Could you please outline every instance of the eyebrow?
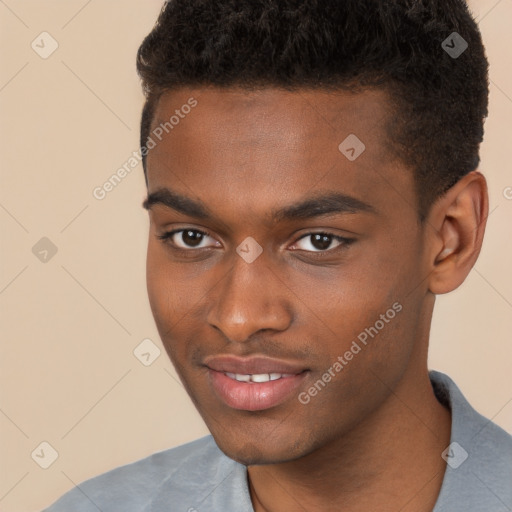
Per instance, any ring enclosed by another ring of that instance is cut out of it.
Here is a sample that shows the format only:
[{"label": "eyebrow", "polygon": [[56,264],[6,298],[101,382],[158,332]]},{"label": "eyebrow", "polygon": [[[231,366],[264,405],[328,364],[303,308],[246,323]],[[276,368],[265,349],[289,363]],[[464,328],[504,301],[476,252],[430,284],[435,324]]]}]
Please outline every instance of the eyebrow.
[{"label": "eyebrow", "polygon": [[[346,213],[353,214],[361,212],[377,213],[376,208],[361,200],[338,192],[329,192],[325,193],[318,193],[300,202],[277,209],[273,209],[270,214],[271,221],[277,222],[308,219],[331,214],[341,214]],[[215,217],[208,208],[201,202],[182,195],[167,188],[162,188],[150,193],[141,206],[148,210],[155,205],[162,205],[188,216],[200,219],[211,219]]]}]

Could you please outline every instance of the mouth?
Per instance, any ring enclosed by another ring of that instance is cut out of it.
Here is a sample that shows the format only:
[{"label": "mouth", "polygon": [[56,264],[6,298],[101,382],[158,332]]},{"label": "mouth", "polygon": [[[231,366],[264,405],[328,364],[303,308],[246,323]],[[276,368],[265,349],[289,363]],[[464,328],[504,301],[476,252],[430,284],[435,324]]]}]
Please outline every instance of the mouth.
[{"label": "mouth", "polygon": [[272,373],[252,374],[237,374],[229,372],[225,372],[225,375],[234,380],[239,382],[260,383],[278,380],[284,378],[292,377],[293,374]]},{"label": "mouth", "polygon": [[205,361],[208,371],[209,382],[213,391],[222,402],[234,409],[250,411],[259,411],[278,406],[296,394],[309,370],[293,363],[261,357],[243,358],[229,355],[213,357]]}]

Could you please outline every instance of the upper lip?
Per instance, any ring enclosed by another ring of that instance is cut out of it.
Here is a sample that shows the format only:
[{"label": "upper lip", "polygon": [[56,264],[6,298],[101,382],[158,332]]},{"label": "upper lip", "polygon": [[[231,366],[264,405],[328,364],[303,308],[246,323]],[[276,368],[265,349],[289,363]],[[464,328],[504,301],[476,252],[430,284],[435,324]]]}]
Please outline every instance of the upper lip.
[{"label": "upper lip", "polygon": [[251,374],[264,374],[269,373],[292,374],[298,374],[303,372],[305,368],[295,363],[274,359],[262,356],[255,356],[244,358],[232,355],[218,355],[206,358],[204,364],[209,368],[216,371],[223,372],[246,375]]}]

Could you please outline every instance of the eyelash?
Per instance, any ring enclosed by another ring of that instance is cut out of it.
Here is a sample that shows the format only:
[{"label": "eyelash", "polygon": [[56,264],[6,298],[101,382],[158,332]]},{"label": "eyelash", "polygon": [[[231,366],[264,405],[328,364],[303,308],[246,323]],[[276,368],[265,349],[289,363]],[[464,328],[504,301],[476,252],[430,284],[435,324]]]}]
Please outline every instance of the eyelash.
[{"label": "eyelash", "polygon": [[[312,232],[302,235],[294,244],[303,239],[313,235],[324,235],[332,238],[341,244],[333,249],[329,249],[316,251],[309,251],[302,249],[296,249],[300,251],[306,252],[314,257],[320,257],[323,255],[336,252],[345,248],[356,240],[353,238],[348,238],[325,231],[321,231],[317,232]],[[214,238],[209,232],[199,229],[181,228],[166,232],[161,235],[157,235],[157,238],[161,240],[165,243],[171,246],[173,250],[179,251],[183,253],[189,253],[203,249],[207,249],[204,247],[197,249],[193,248],[185,249],[175,246],[171,241],[173,236],[177,233],[189,231],[213,238]]]}]

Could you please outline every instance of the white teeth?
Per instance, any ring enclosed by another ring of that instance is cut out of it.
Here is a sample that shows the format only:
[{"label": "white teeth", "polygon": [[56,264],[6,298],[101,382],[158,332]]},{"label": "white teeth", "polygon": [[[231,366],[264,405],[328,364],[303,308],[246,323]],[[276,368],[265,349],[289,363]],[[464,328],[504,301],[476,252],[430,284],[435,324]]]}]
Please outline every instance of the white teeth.
[{"label": "white teeth", "polygon": [[266,374],[236,374],[228,372],[225,372],[225,375],[232,379],[236,380],[240,382],[247,382],[260,383],[277,380],[281,378],[288,377],[292,376],[289,374],[274,373]]},{"label": "white teeth", "polygon": [[268,374],[255,374],[251,376],[252,383],[253,382],[259,383],[264,382],[268,382],[270,379],[270,375]]}]

